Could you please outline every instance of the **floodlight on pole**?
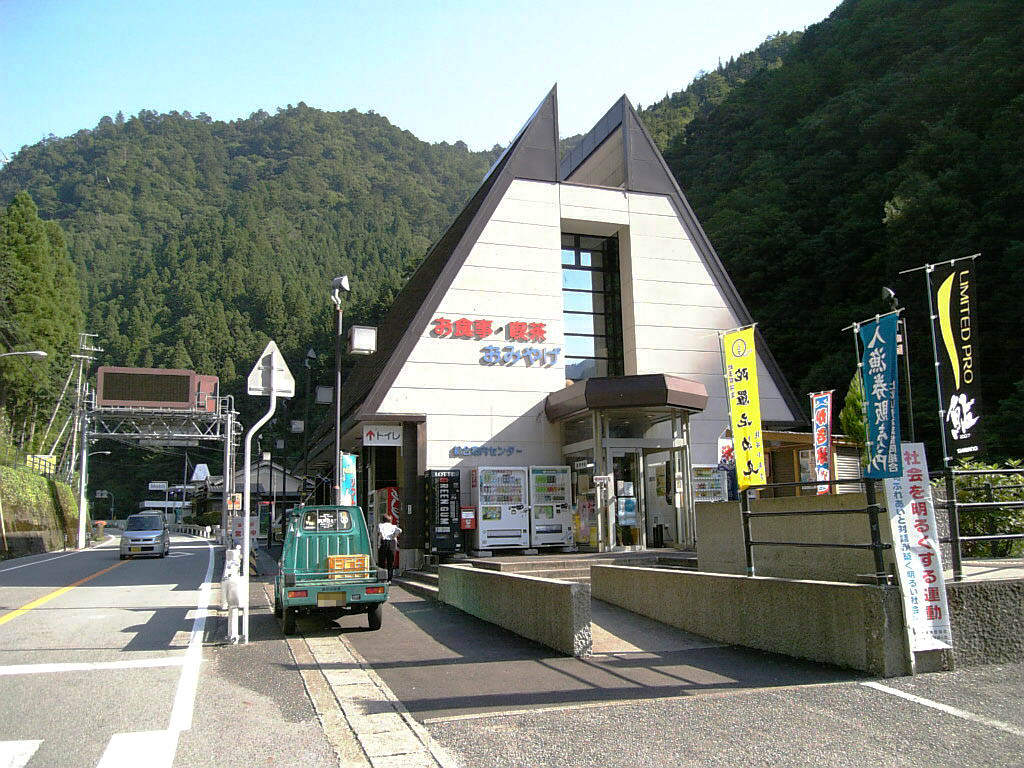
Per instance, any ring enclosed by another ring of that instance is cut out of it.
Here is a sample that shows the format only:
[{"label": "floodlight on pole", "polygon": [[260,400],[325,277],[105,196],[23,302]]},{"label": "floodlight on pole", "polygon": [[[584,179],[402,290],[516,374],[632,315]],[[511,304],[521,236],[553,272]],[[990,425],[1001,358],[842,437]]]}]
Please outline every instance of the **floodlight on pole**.
[{"label": "floodlight on pole", "polygon": [[0,353],[0,357],[15,356],[26,356],[35,359],[43,359],[48,357],[48,352],[41,350],[33,350],[29,351],[15,351],[4,353]]},{"label": "floodlight on pole", "polygon": [[334,470],[333,485],[333,503],[337,505],[341,503],[341,416],[342,412],[341,397],[342,378],[341,373],[341,361],[343,346],[343,315],[341,299],[342,290],[347,293],[351,291],[349,277],[345,275],[332,279],[332,300],[336,309],[335,371],[335,388],[334,392],[335,412]]}]

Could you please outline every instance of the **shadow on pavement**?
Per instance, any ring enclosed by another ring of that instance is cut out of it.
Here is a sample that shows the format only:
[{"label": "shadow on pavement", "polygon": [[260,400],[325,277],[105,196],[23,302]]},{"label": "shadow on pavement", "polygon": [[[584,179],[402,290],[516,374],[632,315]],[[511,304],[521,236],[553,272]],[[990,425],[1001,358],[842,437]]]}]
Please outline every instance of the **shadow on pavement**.
[{"label": "shadow on pavement", "polygon": [[606,652],[585,660],[568,657],[441,603],[416,598],[396,587],[385,613],[381,632],[348,634],[348,640],[382,677],[414,716],[421,719],[477,713],[589,703],[651,699],[782,686],[829,683],[860,679],[859,673],[734,646],[724,646],[637,616],[638,624],[625,630],[620,616],[618,634],[629,650]]}]

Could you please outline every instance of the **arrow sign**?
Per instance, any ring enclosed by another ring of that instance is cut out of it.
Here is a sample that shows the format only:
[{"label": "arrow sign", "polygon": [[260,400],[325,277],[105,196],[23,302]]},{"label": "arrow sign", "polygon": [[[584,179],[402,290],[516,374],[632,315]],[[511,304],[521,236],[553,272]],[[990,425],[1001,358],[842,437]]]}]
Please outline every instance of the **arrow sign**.
[{"label": "arrow sign", "polygon": [[295,393],[295,384],[294,379],[275,342],[270,341],[249,375],[247,385],[247,394],[252,395],[259,395],[268,396],[272,394],[282,397],[293,397]]}]

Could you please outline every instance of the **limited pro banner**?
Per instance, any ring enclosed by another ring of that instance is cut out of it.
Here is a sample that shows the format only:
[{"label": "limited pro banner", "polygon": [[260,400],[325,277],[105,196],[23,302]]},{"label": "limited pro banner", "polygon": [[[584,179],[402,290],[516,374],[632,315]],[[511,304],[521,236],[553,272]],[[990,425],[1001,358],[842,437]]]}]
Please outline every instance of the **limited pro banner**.
[{"label": "limited pro banner", "polygon": [[940,551],[939,539],[924,447],[922,443],[907,443],[902,446],[904,472],[899,477],[886,479],[884,484],[898,578],[913,652],[953,647],[951,629]]},{"label": "limited pro banner", "polygon": [[973,259],[962,259],[954,262],[934,266],[928,275],[935,313],[934,326],[940,387],[940,407],[945,413],[943,426],[948,459],[962,459],[976,457],[983,449],[980,432],[981,414],[978,356],[978,332],[976,322],[976,288]]},{"label": "limited pro banner", "polygon": [[865,400],[868,450],[868,463],[864,473],[865,477],[876,479],[898,477],[902,474],[900,443],[897,349],[898,314],[891,313],[859,326],[859,333],[862,344],[861,373]]},{"label": "limited pro banner", "polygon": [[[826,392],[812,393],[811,398],[815,478],[819,481],[831,481],[831,432],[832,390]],[[825,484],[817,487],[817,495],[824,495],[830,493],[831,485]]]},{"label": "limited pro banner", "polygon": [[740,490],[754,486],[762,486],[767,484],[763,446],[757,374],[757,367],[753,326],[724,333],[723,339],[728,397],[738,484]]}]

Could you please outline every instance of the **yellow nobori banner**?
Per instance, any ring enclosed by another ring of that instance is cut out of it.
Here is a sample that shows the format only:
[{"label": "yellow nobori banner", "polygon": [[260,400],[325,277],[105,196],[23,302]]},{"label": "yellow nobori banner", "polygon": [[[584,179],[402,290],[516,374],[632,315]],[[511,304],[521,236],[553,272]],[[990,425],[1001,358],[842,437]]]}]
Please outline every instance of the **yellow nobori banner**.
[{"label": "yellow nobori banner", "polygon": [[723,342],[725,362],[725,371],[738,484],[740,490],[753,486],[762,486],[767,484],[762,436],[754,332],[754,326],[724,333]]}]

